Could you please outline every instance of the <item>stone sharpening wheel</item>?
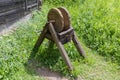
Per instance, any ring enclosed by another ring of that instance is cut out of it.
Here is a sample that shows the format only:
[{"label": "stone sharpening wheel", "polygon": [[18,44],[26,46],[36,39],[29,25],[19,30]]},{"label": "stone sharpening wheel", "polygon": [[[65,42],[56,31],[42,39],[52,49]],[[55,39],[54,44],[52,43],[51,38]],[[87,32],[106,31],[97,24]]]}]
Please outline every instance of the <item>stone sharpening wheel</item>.
[{"label": "stone sharpening wheel", "polygon": [[61,31],[69,29],[70,25],[70,16],[66,8],[61,7],[59,8],[54,8],[49,11],[48,15],[47,19],[48,17],[48,22],[52,20],[55,21],[54,26],[54,27],[56,31],[57,32],[61,32]]},{"label": "stone sharpening wheel", "polygon": [[63,45],[71,41],[72,40],[80,55],[84,57],[84,58],[86,57],[85,52],[82,47],[73,29],[71,25],[71,22],[69,13],[66,8],[62,7],[58,7],[60,8],[54,8],[50,9],[49,13],[48,11],[47,22],[44,27],[43,30],[40,35],[33,49],[33,51],[37,52],[44,39],[45,38],[46,38],[51,41],[55,43],[56,43],[57,46],[60,52],[62,57],[70,70],[73,70],[73,68],[69,58],[66,51],[65,50]]}]

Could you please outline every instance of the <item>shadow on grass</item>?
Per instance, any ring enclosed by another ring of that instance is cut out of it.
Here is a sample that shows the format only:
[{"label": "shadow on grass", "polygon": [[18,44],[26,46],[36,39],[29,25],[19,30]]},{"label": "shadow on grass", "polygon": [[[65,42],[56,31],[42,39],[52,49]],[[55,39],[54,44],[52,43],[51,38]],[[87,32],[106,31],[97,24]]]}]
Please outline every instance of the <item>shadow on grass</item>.
[{"label": "shadow on grass", "polygon": [[[52,43],[50,42],[48,46],[47,45],[47,49],[44,45],[44,48],[42,45],[39,50],[34,50],[32,51],[30,56],[27,62],[28,63],[25,63],[26,72],[30,74],[31,75],[43,76],[44,78],[44,76],[47,77],[55,77],[55,75],[60,77],[58,78],[62,78],[64,74],[65,77],[66,73],[68,73],[66,74],[70,77],[68,78],[74,78],[72,79],[76,80],[77,76],[71,76],[71,73],[68,69],[68,68],[64,62],[62,58],[58,49],[59,48],[54,47],[54,43]],[[76,57],[76,58],[74,58],[75,61],[77,57],[78,57],[78,61],[80,57],[81,59],[81,56],[77,53],[78,55],[75,56],[74,54],[73,57]],[[56,72],[56,70],[61,73],[54,72],[54,70],[54,68]],[[51,71],[52,69],[53,71]],[[56,75],[57,74],[59,75]]]},{"label": "shadow on grass", "polygon": [[[51,69],[51,67],[55,65],[57,63],[60,56],[59,50],[56,48],[54,48],[54,43],[51,43],[51,41],[47,48],[41,49],[41,46],[39,50],[34,50],[32,51],[28,60],[24,65],[26,69],[26,72],[31,75],[43,76],[45,74],[43,73],[43,75],[41,74],[42,75],[38,74],[42,72],[38,72],[39,70],[37,69],[42,69],[43,72],[44,70],[46,68]],[[53,77],[53,75],[46,75],[49,77]],[[44,69],[43,68],[44,66]]]}]

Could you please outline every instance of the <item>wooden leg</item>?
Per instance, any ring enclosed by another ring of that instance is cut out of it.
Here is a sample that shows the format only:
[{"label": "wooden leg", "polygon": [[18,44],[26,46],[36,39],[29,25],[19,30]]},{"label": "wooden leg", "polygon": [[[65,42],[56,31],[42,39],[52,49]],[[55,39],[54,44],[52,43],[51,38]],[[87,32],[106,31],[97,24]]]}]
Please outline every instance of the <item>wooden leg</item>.
[{"label": "wooden leg", "polygon": [[45,35],[47,31],[47,27],[44,27],[44,28],[39,37],[33,49],[33,51],[37,51],[40,46],[42,43],[45,37]]},{"label": "wooden leg", "polygon": [[78,40],[78,39],[75,33],[74,34],[72,37],[73,42],[77,49],[79,53],[79,54],[85,58],[86,57],[85,52],[82,47],[79,41]]},{"label": "wooden leg", "polygon": [[52,24],[50,22],[49,25],[49,29],[50,33],[53,33],[51,34],[54,39],[54,40],[57,45],[60,52],[62,56],[65,61],[65,62],[68,66],[70,70],[73,70],[73,68],[71,64],[68,56],[65,50],[63,45],[62,44],[59,40],[57,36],[56,32]]}]

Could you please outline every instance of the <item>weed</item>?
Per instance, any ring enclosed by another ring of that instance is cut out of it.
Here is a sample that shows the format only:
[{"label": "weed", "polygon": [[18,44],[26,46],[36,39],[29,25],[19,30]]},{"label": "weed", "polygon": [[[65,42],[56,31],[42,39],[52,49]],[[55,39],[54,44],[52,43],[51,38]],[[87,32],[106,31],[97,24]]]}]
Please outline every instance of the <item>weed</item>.
[{"label": "weed", "polygon": [[[80,79],[90,80],[103,80],[107,79],[110,80],[114,80],[112,79],[118,80],[120,79],[119,74],[119,67],[116,63],[112,63],[109,61],[117,62],[119,65],[120,57],[120,31],[119,22],[120,20],[119,15],[120,11],[119,10],[120,6],[119,5],[120,1],[118,0],[117,1],[111,0],[76,0],[45,0],[45,2],[43,5],[41,12],[40,11],[38,15],[37,12],[33,12],[34,17],[28,22],[21,25],[17,25],[19,26],[17,30],[13,33],[9,35],[4,36],[0,36],[0,79],[7,80],[22,80],[26,79],[31,80],[42,79],[39,77],[34,77],[36,76],[40,76],[30,69],[28,69],[30,65],[35,62],[29,62],[29,60],[34,60],[38,63],[35,66],[35,68],[40,67],[46,67],[52,70],[53,71],[57,71],[61,73],[65,76],[73,78],[79,75]],[[55,44],[54,46],[48,44],[48,40],[45,40],[39,49],[38,53],[36,53],[34,58],[31,58],[31,52],[34,45],[40,33],[39,33],[42,29],[47,20],[46,17],[48,12],[50,8],[54,7],[58,7],[56,6],[65,6],[69,11],[71,15],[72,27],[73,25],[74,29],[79,37],[80,41],[82,42],[88,58],[84,60],[79,55],[79,54],[73,45],[73,43],[64,46],[67,51],[71,61],[74,67],[74,71],[70,72],[68,70]],[[102,57],[97,54],[96,51],[108,59],[111,59],[106,62],[105,58]],[[86,47],[87,44],[89,48]],[[92,51],[89,49],[91,47]],[[53,48],[50,47],[52,46]]]}]

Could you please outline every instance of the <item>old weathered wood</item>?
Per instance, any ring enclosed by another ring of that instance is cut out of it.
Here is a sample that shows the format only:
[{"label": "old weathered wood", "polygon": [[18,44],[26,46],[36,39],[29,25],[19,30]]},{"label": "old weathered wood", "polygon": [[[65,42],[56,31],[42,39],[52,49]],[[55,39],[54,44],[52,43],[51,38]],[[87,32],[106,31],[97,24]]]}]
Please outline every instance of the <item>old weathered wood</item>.
[{"label": "old weathered wood", "polygon": [[[45,38],[46,38],[51,41],[55,43],[57,46],[60,52],[62,57],[70,70],[73,70],[73,68],[69,58],[66,51],[65,50],[63,44],[67,44],[66,43],[71,41],[72,40],[78,51],[80,55],[84,57],[84,58],[86,57],[85,52],[82,47],[75,33],[69,22],[70,21],[64,21],[65,19],[66,20],[70,18],[66,17],[65,16],[66,15],[69,13],[66,14],[66,12],[63,12],[67,10],[61,10],[63,13],[63,19],[56,17],[56,15],[59,16],[61,16],[61,14],[59,14],[59,11],[54,11],[54,9],[52,13],[50,9],[50,14],[48,14],[49,18],[48,17],[48,21],[45,26],[36,43],[34,49],[37,49],[38,51],[39,46],[40,46],[44,39]],[[55,30],[58,28],[59,30],[60,25],[61,25],[63,30],[61,31]],[[59,22],[58,24],[59,20],[61,20],[59,21],[63,20],[63,23],[64,22],[66,22],[66,24],[60,23]],[[68,26],[69,24],[70,26],[65,29],[63,28],[66,26]],[[65,9],[63,8],[58,8],[61,9]],[[57,23],[56,25],[55,26],[56,21]],[[57,19],[55,18],[59,18]],[[59,24],[59,28],[58,26]],[[62,26],[63,24],[64,26]],[[51,16],[53,17],[50,17]]]},{"label": "old weathered wood", "polygon": [[25,10],[28,10],[28,2],[29,1],[25,0]]},{"label": "old weathered wood", "polygon": [[0,0],[0,7],[4,6],[11,5],[13,4],[12,0]]},{"label": "old weathered wood", "polygon": [[38,50],[39,47],[42,43],[44,39],[48,28],[47,27],[48,24],[46,22],[46,24],[38,39],[33,49],[34,50]]},{"label": "old weathered wood", "polygon": [[0,16],[8,15],[12,14],[10,15],[15,14],[18,12],[23,11],[25,10],[22,8],[20,9],[16,9],[8,11],[5,12],[0,14]]},{"label": "old weathered wood", "polygon": [[73,42],[77,49],[80,55],[84,57],[85,58],[86,57],[85,52],[82,47],[75,33],[74,34],[72,37]]},{"label": "old weathered wood", "polygon": [[64,20],[64,29],[62,30],[65,30],[69,29],[70,25],[71,25],[70,21],[70,17],[69,13],[67,9],[63,7],[59,7],[58,9],[60,10],[63,16]]},{"label": "old weathered wood", "polygon": [[66,30],[59,33],[58,34],[59,38],[63,38],[64,36],[69,34],[73,32],[73,28],[71,26],[70,28]]},{"label": "old weathered wood", "polygon": [[5,13],[8,12],[10,12],[16,9],[21,10],[19,9],[24,9],[24,11],[28,11],[28,7],[30,9],[33,7],[38,7],[38,6],[40,2],[40,0],[1,0],[3,1],[0,0],[0,15],[4,16],[2,15],[4,14],[5,15],[9,15]]},{"label": "old weathered wood", "polygon": [[[0,24],[5,24],[5,25],[9,23],[13,23],[17,20],[18,20],[23,17],[29,13],[34,10],[38,10],[37,9],[40,5],[41,1],[40,3],[41,0],[0,0]],[[11,22],[6,22],[9,21]]]},{"label": "old weathered wood", "polygon": [[73,70],[73,68],[71,64],[68,56],[62,44],[58,38],[57,34],[52,24],[50,22],[49,26],[49,30],[58,48],[64,60],[68,66],[70,70]]},{"label": "old weathered wood", "polygon": [[72,40],[72,36],[74,32],[73,28],[70,27],[70,28],[65,31],[60,32],[62,33],[57,33],[58,35],[59,40],[63,43],[61,44],[66,44],[66,43],[71,41]]},{"label": "old weathered wood", "polygon": [[48,18],[48,22],[52,20],[55,20],[54,27],[57,32],[61,32],[63,30],[64,24],[63,16],[61,12],[60,13],[59,9],[55,8],[52,8],[49,12],[47,18]]}]

